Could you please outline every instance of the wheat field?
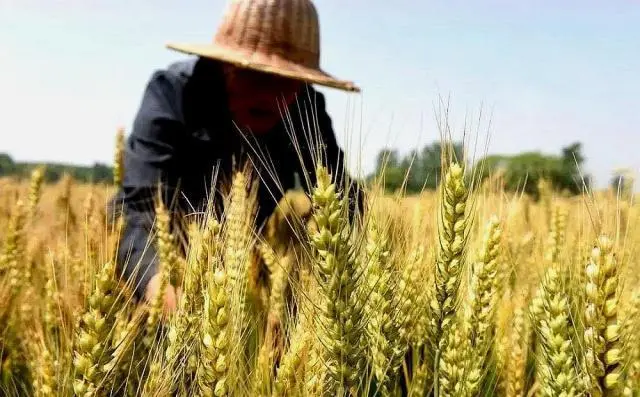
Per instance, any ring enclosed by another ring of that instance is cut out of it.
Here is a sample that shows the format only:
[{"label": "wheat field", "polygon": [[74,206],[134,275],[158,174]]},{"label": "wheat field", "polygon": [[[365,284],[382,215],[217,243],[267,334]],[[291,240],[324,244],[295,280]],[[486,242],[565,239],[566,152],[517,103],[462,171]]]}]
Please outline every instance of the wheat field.
[{"label": "wheat field", "polygon": [[186,255],[179,255],[178,240],[169,229],[167,206],[157,201],[154,238],[159,248],[162,289],[171,284],[183,291],[176,313],[164,317],[160,300],[137,303],[127,285],[115,275],[115,255],[123,219],[109,219],[106,204],[118,185],[123,170],[116,165],[115,182],[109,185],[82,185],[67,177],[52,185],[42,183],[42,168],[34,168],[31,180],[0,180],[0,394],[44,396],[377,396],[640,396],[640,357],[639,208],[627,192],[600,191],[568,198],[540,184],[540,200],[504,190],[499,174],[478,182],[463,165],[448,158],[439,190],[414,196],[384,194],[373,186],[367,192],[367,211],[359,218],[349,218],[342,188],[321,164],[316,170],[317,183],[311,195],[289,191],[263,230],[256,230],[253,220],[255,198],[250,175],[238,170],[219,217],[212,211],[190,220]]}]

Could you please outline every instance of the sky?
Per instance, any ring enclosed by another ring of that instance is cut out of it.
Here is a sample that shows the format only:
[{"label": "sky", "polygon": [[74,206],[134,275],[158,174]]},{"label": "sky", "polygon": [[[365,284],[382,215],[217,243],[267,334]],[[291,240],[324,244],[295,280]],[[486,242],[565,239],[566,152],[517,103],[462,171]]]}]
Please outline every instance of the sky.
[{"label": "sky", "polygon": [[[353,172],[369,172],[381,147],[393,147],[404,153],[440,139],[444,102],[454,138],[462,138],[465,129],[476,158],[485,153],[510,154],[526,151],[559,153],[562,147],[580,140],[586,157],[585,172],[594,176],[597,186],[607,185],[613,170],[621,166],[640,170],[640,1],[559,1],[363,0],[315,0],[320,19],[322,68],[339,78],[354,81],[363,89],[360,95],[318,87],[325,94],[339,144],[345,148]],[[210,42],[227,3],[223,0],[0,0],[0,152],[8,152],[16,161],[62,161],[77,164],[112,161],[115,130],[122,125],[128,132],[150,74],[186,56],[166,49],[166,42]]]}]

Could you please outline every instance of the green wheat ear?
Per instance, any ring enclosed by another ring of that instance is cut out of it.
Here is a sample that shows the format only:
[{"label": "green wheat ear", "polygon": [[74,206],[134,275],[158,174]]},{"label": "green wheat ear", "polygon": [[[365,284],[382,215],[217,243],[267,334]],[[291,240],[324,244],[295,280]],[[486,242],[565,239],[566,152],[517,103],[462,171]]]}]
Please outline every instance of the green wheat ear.
[{"label": "green wheat ear", "polygon": [[319,345],[323,347],[320,357],[330,376],[330,381],[324,387],[324,392],[332,395],[346,393],[357,388],[366,358],[364,351],[366,342],[362,332],[365,324],[363,306],[359,294],[359,267],[356,257],[357,253],[352,244],[349,233],[345,199],[337,189],[325,167],[319,167],[316,171],[316,186],[312,193],[313,217],[317,225],[317,230],[310,230],[310,236],[315,260],[314,270],[320,290],[320,301],[321,314],[315,317],[315,332],[319,339]]},{"label": "green wheat ear", "polygon": [[494,316],[497,309],[500,274],[500,263],[502,231],[499,220],[494,216],[487,223],[482,246],[478,256],[478,260],[473,264],[470,293],[470,307],[466,325],[469,329],[470,361],[465,375],[467,395],[476,395],[483,376],[483,370],[490,357],[492,345],[491,339],[495,332],[495,320]]},{"label": "green wheat ear", "polygon": [[403,310],[403,294],[398,290],[401,284],[399,275],[396,271],[390,248],[389,238],[386,230],[380,227],[377,220],[373,217],[369,220],[368,229],[367,244],[365,250],[366,275],[365,286],[365,306],[366,316],[369,320],[367,327],[367,335],[369,342],[369,350],[377,383],[378,392],[382,396],[390,396],[394,388],[395,375],[400,367],[404,356],[408,348],[408,342],[406,329],[409,319],[409,313]]},{"label": "green wheat ear", "polygon": [[29,191],[28,200],[28,208],[27,212],[30,220],[34,219],[36,215],[36,210],[41,198],[42,189],[42,185],[44,180],[46,167],[42,166],[38,166],[32,171],[30,179]]},{"label": "green wheat ear", "polygon": [[469,219],[467,212],[468,191],[465,185],[464,176],[464,169],[457,162],[450,165],[440,188],[440,203],[438,236],[439,242],[435,271],[435,293],[430,302],[431,318],[429,330],[429,342],[433,344],[436,358],[433,367],[436,373],[434,377],[436,393],[439,393],[439,376],[438,372],[441,366],[438,359],[446,349],[449,341],[456,339],[449,332],[455,320],[455,315],[459,302],[458,292],[465,263],[465,256]]},{"label": "green wheat ear", "polygon": [[116,187],[121,187],[124,173],[124,150],[125,142],[124,129],[120,128],[116,131],[114,158],[113,175],[113,182]]},{"label": "green wheat ear", "polygon": [[466,204],[468,193],[464,183],[464,176],[462,167],[457,164],[452,164],[449,171],[446,175],[441,192],[441,208],[439,234],[439,240],[440,244],[437,258],[435,283],[436,295],[430,304],[435,316],[432,320],[432,341],[443,345],[447,344],[442,336],[447,333],[452,323],[458,299],[458,290],[464,265],[464,254],[466,239],[465,233],[467,226]]}]

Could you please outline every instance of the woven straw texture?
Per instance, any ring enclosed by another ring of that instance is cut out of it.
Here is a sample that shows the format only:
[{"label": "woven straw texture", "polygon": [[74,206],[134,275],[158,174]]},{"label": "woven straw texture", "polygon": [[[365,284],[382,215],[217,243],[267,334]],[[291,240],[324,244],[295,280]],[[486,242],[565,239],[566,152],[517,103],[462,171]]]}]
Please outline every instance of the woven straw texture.
[{"label": "woven straw texture", "polygon": [[320,34],[317,10],[311,0],[231,0],[224,15],[223,19],[211,43],[197,44],[169,43],[167,47],[181,52],[219,60],[242,67],[348,91],[360,92],[360,88],[352,82],[338,79],[323,70],[320,65]]}]

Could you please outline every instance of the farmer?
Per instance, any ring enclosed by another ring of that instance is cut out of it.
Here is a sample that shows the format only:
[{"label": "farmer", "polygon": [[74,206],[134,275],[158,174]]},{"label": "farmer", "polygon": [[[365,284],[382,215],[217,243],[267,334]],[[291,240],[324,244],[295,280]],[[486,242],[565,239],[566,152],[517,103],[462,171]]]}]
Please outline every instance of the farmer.
[{"label": "farmer", "polygon": [[[174,63],[165,69],[156,71],[149,80],[125,147],[123,185],[114,203],[123,211],[125,222],[118,253],[118,271],[134,288],[136,298],[153,299],[160,287],[155,247],[150,237],[155,214],[153,202],[161,182],[163,199],[174,215],[202,211],[210,192],[217,191],[210,183],[215,178],[216,183],[229,182],[233,165],[250,158],[259,175],[257,226],[262,225],[275,208],[283,193],[292,188],[297,179],[308,193],[312,187],[305,183],[308,177],[313,185],[317,147],[309,137],[319,136],[325,163],[338,178],[344,171],[344,154],[336,140],[323,95],[312,88],[312,83],[357,93],[359,89],[353,83],[334,78],[320,69],[319,24],[316,9],[310,0],[232,0],[212,42],[207,44],[170,44],[169,48],[186,54],[195,55],[194,59]],[[164,298],[166,312],[174,311],[177,303],[176,291],[169,287]],[[363,203],[356,187],[349,192],[351,210]]]}]

